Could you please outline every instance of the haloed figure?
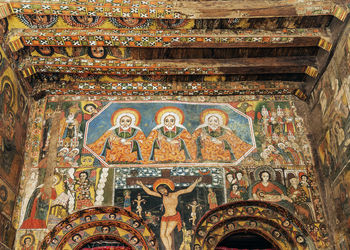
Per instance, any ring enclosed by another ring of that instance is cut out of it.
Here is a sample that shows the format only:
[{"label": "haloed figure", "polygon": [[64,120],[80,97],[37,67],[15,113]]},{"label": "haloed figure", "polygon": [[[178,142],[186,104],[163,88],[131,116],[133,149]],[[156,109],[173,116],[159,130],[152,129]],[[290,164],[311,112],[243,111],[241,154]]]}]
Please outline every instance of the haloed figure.
[{"label": "haloed figure", "polygon": [[183,162],[192,158],[190,151],[192,147],[189,145],[191,142],[191,135],[183,125],[184,121],[184,115],[181,109],[174,107],[164,107],[157,112],[155,118],[157,125],[151,132],[147,140],[152,143],[151,156],[150,154],[149,160],[153,161],[164,162]]},{"label": "haloed figure", "polygon": [[200,117],[201,121],[201,125],[197,127],[193,134],[193,140],[195,141],[197,148],[196,156],[197,160],[214,161],[231,161],[240,159],[251,147],[250,145],[239,138],[228,126],[229,118],[227,113],[221,110],[217,109],[207,109],[202,112]]},{"label": "haloed figure", "polygon": [[180,213],[176,210],[178,203],[178,198],[180,195],[192,192],[196,186],[203,178],[198,178],[193,184],[186,188],[178,191],[174,191],[175,187],[174,183],[168,179],[158,179],[153,185],[153,191],[144,185],[141,181],[135,182],[148,194],[162,199],[163,205],[165,210],[161,220],[160,231],[160,236],[164,246],[166,250],[173,250],[173,243],[172,234],[176,226],[180,232],[182,225]]},{"label": "haloed figure", "polygon": [[108,130],[99,138],[89,146],[92,150],[98,154],[108,163],[133,162],[139,161],[143,160],[142,151],[143,144],[146,139],[145,135],[137,125],[140,123],[141,118],[140,114],[137,110],[129,108],[123,108],[123,109],[116,110],[112,116],[113,127]]},{"label": "haloed figure", "polygon": [[261,181],[254,185],[252,189],[253,198],[256,200],[260,200],[272,202],[278,202],[284,200],[288,200],[286,201],[292,202],[292,201],[289,197],[285,195],[281,188],[271,182],[270,178],[271,174],[267,171],[261,171],[259,175]]},{"label": "haloed figure", "polygon": [[106,58],[107,54],[107,50],[104,47],[100,46],[95,46],[93,47],[89,47],[88,50],[88,55],[92,58],[102,59]]}]

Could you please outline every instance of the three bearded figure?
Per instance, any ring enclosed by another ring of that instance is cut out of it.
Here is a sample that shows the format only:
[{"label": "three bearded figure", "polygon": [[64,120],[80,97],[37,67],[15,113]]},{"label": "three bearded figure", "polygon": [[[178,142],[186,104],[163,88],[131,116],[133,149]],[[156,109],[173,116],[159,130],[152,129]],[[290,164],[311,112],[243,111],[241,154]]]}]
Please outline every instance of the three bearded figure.
[{"label": "three bearded figure", "polygon": [[219,161],[230,162],[240,159],[252,146],[240,139],[228,126],[229,118],[226,112],[218,109],[206,109],[200,114],[201,123],[191,135],[184,125],[184,114],[182,110],[176,107],[170,106],[159,109],[155,116],[155,121],[157,125],[151,131],[147,138],[139,126],[141,119],[141,115],[136,109],[128,108],[117,109],[112,116],[111,121],[113,126],[88,147],[102,157],[105,162],[113,164],[118,163],[124,163],[141,162],[145,163],[160,162],[185,162],[208,161]]}]

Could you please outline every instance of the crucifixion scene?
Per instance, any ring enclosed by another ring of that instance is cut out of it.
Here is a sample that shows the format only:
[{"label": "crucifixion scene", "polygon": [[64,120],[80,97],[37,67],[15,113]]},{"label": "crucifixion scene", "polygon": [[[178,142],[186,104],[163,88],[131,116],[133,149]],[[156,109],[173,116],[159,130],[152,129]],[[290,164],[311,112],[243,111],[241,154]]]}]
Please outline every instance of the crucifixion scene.
[{"label": "crucifixion scene", "polygon": [[[187,230],[193,230],[196,224],[202,216],[211,207],[211,202],[208,198],[209,193],[208,188],[215,193],[218,204],[223,204],[225,200],[224,191],[224,176],[221,168],[178,168],[174,167],[161,169],[149,168],[135,169],[137,168],[121,168],[115,169],[115,178],[118,180],[115,192],[115,205],[123,208],[125,201],[124,190],[130,190],[131,198],[136,203],[131,205],[131,211],[137,213],[140,217],[149,222],[150,227],[159,235],[160,241],[166,250],[171,250],[176,245],[181,245],[185,239],[182,239],[183,233],[182,229]],[[189,204],[196,207],[188,209]],[[192,214],[194,210],[197,210],[196,215]],[[203,209],[194,209],[200,206]],[[199,204],[193,205],[193,201]]]}]

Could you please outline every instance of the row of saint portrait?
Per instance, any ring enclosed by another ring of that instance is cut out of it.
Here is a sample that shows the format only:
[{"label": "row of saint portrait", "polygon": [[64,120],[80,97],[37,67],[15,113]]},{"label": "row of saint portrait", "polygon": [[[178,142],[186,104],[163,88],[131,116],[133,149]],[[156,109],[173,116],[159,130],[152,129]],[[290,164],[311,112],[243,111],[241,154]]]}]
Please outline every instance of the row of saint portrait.
[{"label": "row of saint portrait", "polygon": [[182,111],[176,107],[165,107],[158,111],[155,119],[157,124],[146,138],[145,134],[139,126],[140,116],[137,110],[130,108],[125,108],[115,111],[112,117],[113,122],[112,127],[107,129],[100,137],[93,142],[86,145],[89,149],[108,163],[133,162],[141,161],[144,162],[175,162],[198,161],[211,161],[230,162],[238,160],[250,150],[253,146],[240,138],[227,126],[228,122],[228,117],[225,111],[217,109],[210,109],[204,110],[201,114],[201,123],[192,134],[187,130],[183,124],[184,117]]}]

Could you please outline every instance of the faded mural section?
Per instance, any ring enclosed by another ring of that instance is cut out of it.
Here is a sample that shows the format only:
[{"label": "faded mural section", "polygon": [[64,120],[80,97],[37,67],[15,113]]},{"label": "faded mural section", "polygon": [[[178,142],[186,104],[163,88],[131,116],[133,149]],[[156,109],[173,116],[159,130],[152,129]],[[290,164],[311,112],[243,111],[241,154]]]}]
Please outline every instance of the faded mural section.
[{"label": "faded mural section", "polygon": [[[326,196],[325,201],[329,214],[331,231],[335,232],[334,239],[339,249],[346,249],[350,244],[350,144],[350,77],[349,73],[350,61],[350,47],[349,24],[340,42],[332,60],[313,93],[311,105],[312,111],[311,116],[311,124],[319,124],[321,129],[315,135],[315,145],[317,149],[319,166],[317,167],[325,187]],[[313,121],[312,117],[320,117],[319,121]]]},{"label": "faded mural section", "polygon": [[15,235],[15,230],[12,224],[12,216],[15,205],[21,171],[23,165],[24,147],[26,136],[26,130],[29,111],[27,98],[21,87],[15,74],[11,67],[10,60],[6,55],[2,47],[3,42],[8,31],[8,26],[7,19],[0,19],[0,109],[0,248],[12,248]]},{"label": "faded mural section", "polygon": [[[307,138],[303,119],[298,114],[295,98],[284,96],[274,97],[186,98],[166,100],[141,98],[131,98],[50,96],[35,103],[31,113],[27,146],[28,152],[16,217],[17,233],[16,248],[20,249],[30,245],[35,249],[41,244],[45,234],[52,230],[56,236],[45,240],[46,247],[53,249],[64,245],[69,249],[81,245],[95,230],[103,234],[102,228],[90,229],[88,220],[86,226],[69,226],[69,221],[74,222],[79,211],[92,207],[105,206],[115,206],[124,209],[115,216],[127,213],[129,217],[139,218],[155,236],[150,237],[141,233],[134,245],[141,247],[159,245],[161,249],[179,248],[191,245],[191,237],[201,217],[208,211],[233,201],[266,202],[274,209],[273,204],[280,206],[304,224],[305,228],[301,235],[297,234],[294,227],[281,220],[276,220],[280,225],[282,234],[289,233],[300,249],[308,247],[327,248],[329,243],[318,189],[314,177],[311,149]],[[130,241],[135,229],[132,222],[125,219],[125,232],[120,234],[122,243]],[[105,212],[99,217],[91,216],[92,221],[100,221],[103,216],[110,218],[110,213]],[[251,216],[260,216],[265,210],[255,209]],[[68,228],[64,230],[65,238],[60,234],[63,226]],[[98,210],[87,210],[93,213],[103,213]],[[110,230],[105,229],[105,234],[109,235]],[[78,227],[82,230],[76,235]]]}]

